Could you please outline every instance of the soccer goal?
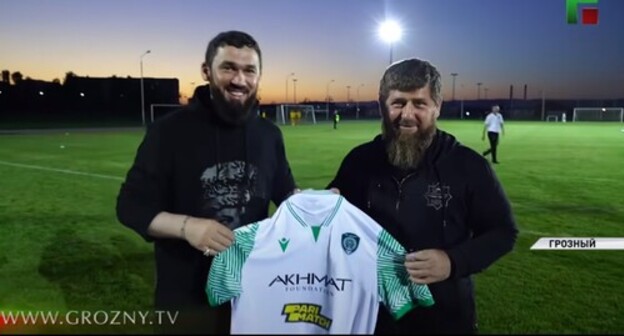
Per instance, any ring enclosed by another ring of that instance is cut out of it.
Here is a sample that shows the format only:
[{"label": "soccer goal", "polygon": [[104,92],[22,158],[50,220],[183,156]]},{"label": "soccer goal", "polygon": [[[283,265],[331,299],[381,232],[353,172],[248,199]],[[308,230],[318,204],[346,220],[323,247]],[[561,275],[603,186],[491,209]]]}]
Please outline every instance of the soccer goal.
[{"label": "soccer goal", "polygon": [[573,121],[599,121],[620,122],[624,122],[624,108],[620,107],[578,107],[573,109]]},{"label": "soccer goal", "polygon": [[549,122],[558,122],[559,117],[557,116],[559,115],[549,115],[546,117],[546,121]]},{"label": "soccer goal", "polygon": [[178,104],[151,104],[150,107],[150,122],[152,123],[157,119],[169,113],[178,109],[184,105]]},{"label": "soccer goal", "polygon": [[313,105],[296,104],[292,105],[282,104],[277,106],[276,117],[278,123],[295,125],[300,124],[316,124],[315,109]]}]

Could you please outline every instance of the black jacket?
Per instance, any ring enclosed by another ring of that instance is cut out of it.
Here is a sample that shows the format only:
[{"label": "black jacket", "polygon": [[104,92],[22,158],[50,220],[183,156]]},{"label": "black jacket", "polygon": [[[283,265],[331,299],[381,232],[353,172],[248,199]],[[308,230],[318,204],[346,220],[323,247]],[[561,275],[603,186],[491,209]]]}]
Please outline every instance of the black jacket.
[{"label": "black jacket", "polygon": [[[136,154],[136,158],[120,190],[117,202],[117,213],[119,221],[134,230],[148,241],[154,241],[156,268],[156,281],[155,302],[158,309],[207,309],[208,305],[205,289],[211,259],[204,256],[187,242],[179,239],[155,239],[147,234],[147,229],[153,218],[161,211],[215,219],[233,229],[242,225],[268,218],[269,201],[278,205],[296,188],[286,156],[281,131],[272,122],[252,115],[242,127],[227,126],[211,112],[211,104],[208,86],[197,88],[190,105],[158,120],[150,126]],[[229,312],[223,311],[219,318],[223,328],[216,330],[229,332]],[[197,331],[209,332],[209,322],[204,319],[204,329]]]},{"label": "black jacket", "polygon": [[429,332],[471,332],[476,323],[474,292],[471,275],[483,270],[512,249],[516,240],[517,230],[508,200],[494,172],[487,161],[476,152],[458,143],[453,136],[438,129],[417,170],[402,176],[388,163],[384,142],[379,135],[372,141],[354,148],[344,159],[335,178],[328,187],[337,187],[348,200],[373,218],[392,235],[409,251],[437,248],[445,250],[450,257],[452,271],[449,279],[429,286],[436,303],[432,308],[417,308],[395,323],[382,308],[379,316],[376,333]]}]

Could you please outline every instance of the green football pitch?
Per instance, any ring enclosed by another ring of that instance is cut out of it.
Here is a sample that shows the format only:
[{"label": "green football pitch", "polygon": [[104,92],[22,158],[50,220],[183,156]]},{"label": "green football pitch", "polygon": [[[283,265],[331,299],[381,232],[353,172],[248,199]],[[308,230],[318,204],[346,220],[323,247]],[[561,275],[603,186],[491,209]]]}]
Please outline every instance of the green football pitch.
[{"label": "green football pitch", "polygon": [[[550,123],[509,121],[499,147],[501,164],[494,167],[511,201],[520,232],[515,250],[475,277],[480,332],[488,333],[622,333],[624,329],[624,250],[529,250],[539,237],[624,237],[624,125],[617,123]],[[68,131],[0,136],[0,311],[145,311],[151,309],[154,274],[152,247],[117,221],[114,209],[119,188],[143,135],[141,130]],[[330,123],[282,127],[288,155],[297,183],[303,188],[323,188],[334,175],[344,155],[354,146],[370,139],[380,130],[378,122],[343,121],[335,131]],[[462,143],[480,152],[486,148],[486,142],[481,141],[481,122],[440,121],[440,127],[455,135]],[[151,326],[127,325],[123,326],[75,326],[61,330],[71,333],[110,332],[149,333]],[[56,330],[48,326],[40,326],[38,332]]]}]

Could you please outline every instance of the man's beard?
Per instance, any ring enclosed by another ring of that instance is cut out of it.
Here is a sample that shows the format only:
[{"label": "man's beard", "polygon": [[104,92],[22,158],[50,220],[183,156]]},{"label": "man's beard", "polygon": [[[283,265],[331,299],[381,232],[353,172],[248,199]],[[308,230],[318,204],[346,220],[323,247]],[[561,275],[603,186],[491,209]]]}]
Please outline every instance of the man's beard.
[{"label": "man's beard", "polygon": [[251,113],[252,107],[255,106],[256,100],[256,92],[251,93],[247,99],[242,103],[235,101],[228,101],[220,89],[216,87],[210,86],[210,90],[211,94],[214,111],[221,120],[227,124],[234,126],[242,125],[248,118]]},{"label": "man's beard", "polygon": [[425,129],[418,129],[416,133],[410,134],[401,133],[398,123],[393,123],[384,119],[384,125],[382,129],[384,137],[386,141],[386,150],[389,162],[394,166],[403,170],[416,169],[421,161],[427,148],[431,143],[437,129],[436,124],[434,119],[429,127]]}]

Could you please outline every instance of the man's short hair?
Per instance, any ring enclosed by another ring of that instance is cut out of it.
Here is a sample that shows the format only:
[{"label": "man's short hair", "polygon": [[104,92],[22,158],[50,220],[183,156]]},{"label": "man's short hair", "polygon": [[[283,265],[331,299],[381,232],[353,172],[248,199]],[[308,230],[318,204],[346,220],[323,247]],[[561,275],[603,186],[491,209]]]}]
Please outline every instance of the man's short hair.
[{"label": "man's short hair", "polygon": [[391,90],[397,90],[405,92],[423,88],[429,83],[430,96],[438,106],[442,103],[441,84],[441,76],[435,66],[428,62],[420,59],[413,58],[396,62],[388,67],[381,78],[379,90],[379,102],[383,105],[388,97]]},{"label": "man's short hair", "polygon": [[225,46],[232,46],[238,48],[248,47],[254,49],[258,55],[260,66],[260,71],[262,68],[262,56],[260,48],[255,39],[250,35],[244,32],[238,31],[227,31],[220,33],[211,40],[208,45],[205,56],[205,62],[207,67],[211,67],[218,48]]}]

